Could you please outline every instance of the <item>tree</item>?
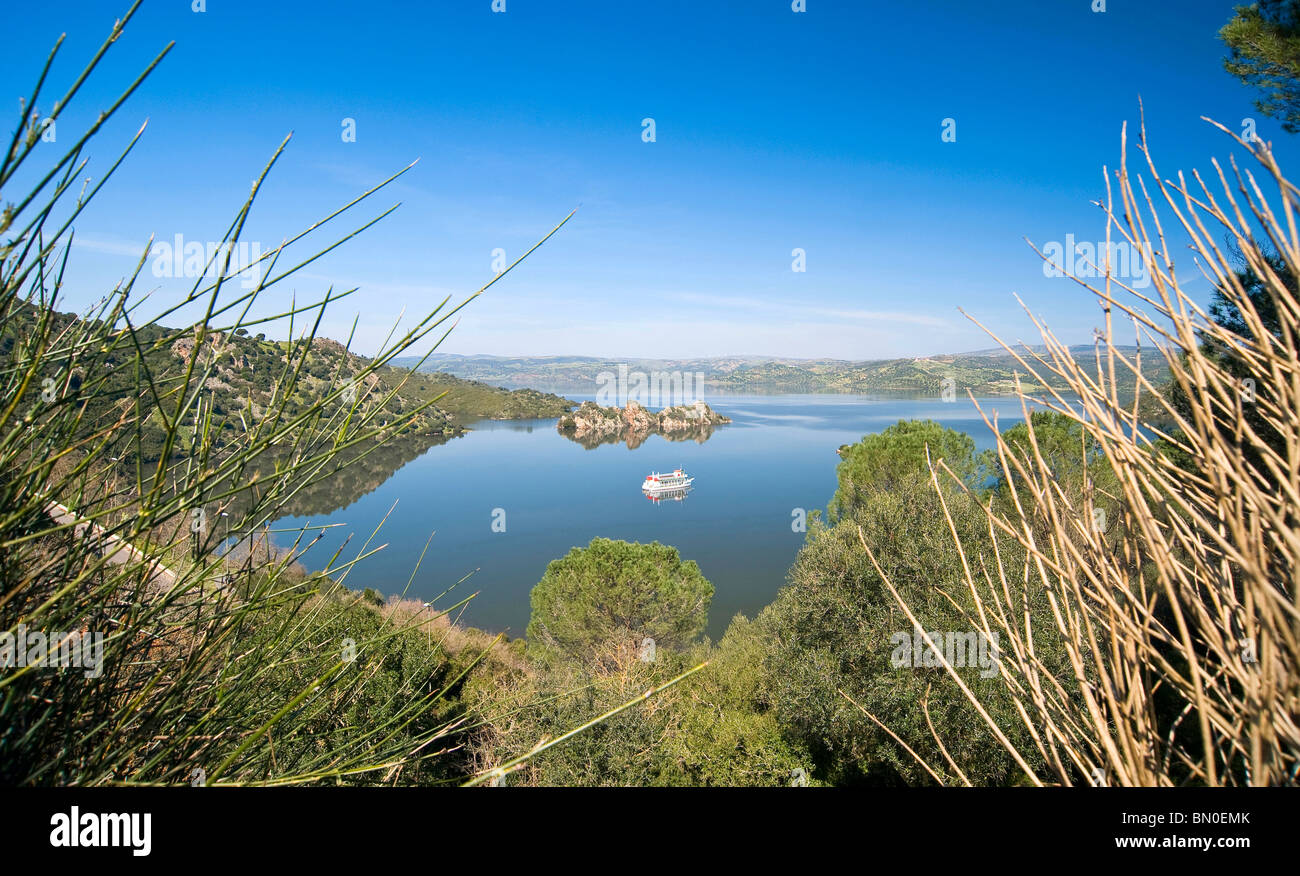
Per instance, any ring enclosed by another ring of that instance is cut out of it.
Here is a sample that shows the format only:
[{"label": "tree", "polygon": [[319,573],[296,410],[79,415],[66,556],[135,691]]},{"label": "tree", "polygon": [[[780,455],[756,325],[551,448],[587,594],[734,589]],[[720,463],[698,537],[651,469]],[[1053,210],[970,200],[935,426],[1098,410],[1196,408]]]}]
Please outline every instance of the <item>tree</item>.
[{"label": "tree", "polygon": [[[1225,241],[1225,249],[1238,266],[1236,276],[1246,293],[1264,329],[1275,337],[1281,339],[1282,333],[1276,300],[1270,293],[1265,280],[1248,264],[1240,246],[1231,237]],[[1216,323],[1243,337],[1252,337],[1253,333],[1248,322],[1238,306],[1220,289],[1216,289],[1211,297],[1209,314]],[[1274,250],[1267,250],[1260,253],[1268,267],[1294,295],[1300,291],[1294,272],[1281,255]]]},{"label": "tree", "polygon": [[[690,786],[695,787],[787,786],[803,780],[816,785],[811,755],[798,743],[784,737],[768,698],[762,661],[771,648],[772,633],[738,615],[716,648],[704,641],[682,652],[660,651],[654,662],[643,662],[635,652],[625,649],[606,664],[557,661],[536,672],[517,675],[506,681],[484,674],[478,684],[486,686],[487,703],[480,707],[494,714],[510,714],[509,720],[486,722],[470,742],[475,754],[488,763],[499,763],[532,750],[542,738],[554,738],[632,700],[644,701],[531,758],[523,769],[506,779],[509,785],[608,787]],[[708,667],[648,700],[642,695],[708,659]]]},{"label": "tree", "polygon": [[647,637],[654,640],[656,648],[683,648],[704,631],[714,589],[693,561],[682,561],[676,548],[658,543],[645,544],[596,538],[585,548],[573,548],[565,557],[552,561],[531,595],[532,614],[526,631],[530,643],[580,658],[591,657],[608,645],[637,645]]},{"label": "tree", "polygon": [[[770,651],[763,663],[769,689],[765,694],[789,742],[810,750],[815,778],[833,784],[925,784],[934,780],[895,739],[866,716],[864,710],[886,725],[953,784],[959,778],[933,740],[926,712],[960,770],[976,785],[1001,785],[1017,779],[1016,766],[971,708],[962,691],[932,655],[886,586],[864,543],[938,646],[950,641],[963,645],[960,674],[1003,727],[1015,723],[1016,711],[999,673],[999,641],[978,637],[970,592],[953,532],[970,548],[977,546],[984,557],[994,556],[986,516],[975,495],[954,491],[941,494],[921,475],[877,492],[832,527],[814,526],[790,573],[789,583],[755,622],[773,633]],[[1030,612],[1041,656],[1056,660],[1051,639],[1056,631],[1041,594],[1016,595],[1014,612]],[[1000,560],[1016,568],[1019,552],[1004,540]],[[1032,746],[1026,734],[1018,731],[1016,742]]]},{"label": "tree", "polygon": [[1054,411],[1041,410],[1030,413],[1030,421],[1018,423],[1002,432],[1003,441],[1009,454],[1008,469],[1004,471],[997,450],[986,450],[980,457],[982,470],[990,473],[994,479],[991,485],[1004,498],[1011,482],[1026,490],[1024,479],[1012,460],[1017,460],[1027,468],[1036,467],[1036,453],[1060,488],[1077,497],[1085,490],[1097,488],[1110,491],[1113,487],[1114,475],[1098,444],[1073,417]]},{"label": "tree", "polygon": [[947,428],[932,420],[902,420],[879,433],[866,436],[858,443],[840,450],[842,460],[837,469],[838,487],[830,507],[830,516],[833,520],[849,513],[861,504],[868,489],[887,491],[914,478],[918,473],[928,477],[927,452],[931,461],[937,462],[940,458],[963,479],[974,478],[977,469],[973,441],[969,435]]},{"label": "tree", "polygon": [[1228,46],[1231,54],[1224,60],[1225,68],[1248,86],[1258,89],[1265,95],[1254,103],[1264,115],[1281,120],[1283,129],[1290,133],[1300,131],[1300,0],[1260,0],[1249,6],[1237,6],[1233,18],[1219,31],[1219,36]]}]

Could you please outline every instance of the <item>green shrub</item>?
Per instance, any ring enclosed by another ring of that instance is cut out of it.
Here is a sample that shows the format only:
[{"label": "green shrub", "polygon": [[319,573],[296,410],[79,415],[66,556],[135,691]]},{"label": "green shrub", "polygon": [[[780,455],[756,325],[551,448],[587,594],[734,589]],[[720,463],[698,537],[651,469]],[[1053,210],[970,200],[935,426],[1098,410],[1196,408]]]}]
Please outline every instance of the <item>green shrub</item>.
[{"label": "green shrub", "polygon": [[831,520],[850,513],[863,502],[865,490],[888,490],[911,482],[918,475],[928,476],[927,456],[936,463],[940,458],[959,476],[968,479],[976,475],[976,462],[973,438],[930,420],[901,420],[879,433],[865,436],[859,443],[840,449],[841,461],[837,469],[838,487],[828,512]]},{"label": "green shrub", "polygon": [[676,549],[659,543],[642,544],[596,538],[585,548],[573,548],[567,556],[551,562],[531,595],[532,615],[526,631],[531,644],[577,658],[591,658],[605,648],[639,644],[648,636],[659,649],[681,649],[701,634],[706,626],[713,588],[693,561],[682,561]]},{"label": "green shrub", "polygon": [[[774,689],[771,694],[782,728],[813,751],[818,776],[834,783],[926,783],[932,779],[895,740],[863,713],[864,709],[908,742],[927,762],[953,778],[932,740],[920,703],[925,702],[956,763],[975,784],[999,784],[1011,776],[1011,761],[969,708],[964,695],[941,666],[925,665],[921,654],[899,653],[899,636],[915,642],[915,630],[884,586],[863,545],[863,538],[913,609],[925,632],[964,633],[977,628],[965,611],[969,606],[959,558],[936,494],[922,477],[915,476],[910,484],[897,484],[830,528],[816,527],[791,571],[790,583],[758,620],[775,631],[776,644],[766,667]],[[951,496],[948,501],[955,528],[972,542],[987,538],[982,509],[968,496]],[[971,688],[1000,694],[1001,683],[979,666],[959,670]],[[912,662],[894,666],[898,655]],[[996,704],[1011,709],[1005,696]]]}]

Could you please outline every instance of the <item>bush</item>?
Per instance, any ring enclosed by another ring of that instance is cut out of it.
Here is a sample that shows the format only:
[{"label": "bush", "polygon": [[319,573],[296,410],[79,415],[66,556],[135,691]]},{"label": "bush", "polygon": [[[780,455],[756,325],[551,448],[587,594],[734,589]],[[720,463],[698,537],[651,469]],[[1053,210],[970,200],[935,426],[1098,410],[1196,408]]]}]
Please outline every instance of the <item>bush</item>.
[{"label": "bush", "polygon": [[[941,500],[923,475],[889,479],[889,489],[864,489],[857,508],[831,527],[814,526],[790,573],[790,583],[758,619],[774,636],[766,665],[775,711],[785,733],[811,750],[819,777],[834,784],[913,784],[934,780],[894,738],[863,713],[863,709],[905,739],[946,782],[957,782],[959,769],[975,784],[1002,784],[1012,778],[1014,763],[970,709],[960,689],[943,667],[922,659],[925,652],[898,654],[900,638],[915,643],[914,626],[902,613],[867,552],[867,546],[927,633],[972,634],[979,626],[970,614],[973,604],[962,575],[961,558],[950,533],[944,506],[965,543],[989,546],[982,508],[973,496],[958,492]],[[985,696],[997,720],[1015,716],[991,662],[959,670],[965,683]],[[955,765],[949,768],[928,727],[923,702]],[[893,665],[899,656],[907,658],[907,665]],[[994,650],[977,655],[995,657]]]},{"label": "bush", "polygon": [[659,543],[643,544],[596,538],[585,548],[574,548],[565,557],[552,561],[531,595],[532,615],[526,631],[531,644],[576,658],[589,659],[608,646],[639,645],[646,637],[653,639],[657,649],[681,649],[701,634],[706,626],[713,588],[693,561],[682,561],[676,549]]},{"label": "bush", "polygon": [[[0,432],[0,648],[17,629],[83,635],[101,644],[94,675],[33,664],[0,674],[0,784],[187,783],[200,777],[213,784],[411,781],[454,774],[457,761],[429,762],[463,717],[456,696],[467,668],[490,648],[454,653],[425,629],[437,621],[429,612],[403,620],[344,594],[326,575],[303,580],[289,557],[252,550],[255,533],[283,514],[296,491],[347,464],[352,448],[378,446],[428,407],[412,404],[384,430],[373,411],[348,415],[316,394],[293,398],[299,375],[291,368],[249,366],[273,389],[264,409],[238,426],[212,405],[213,338],[243,338],[237,313],[255,312],[265,284],[245,293],[233,276],[199,280],[188,296],[149,319],[130,298],[136,278],[129,278],[82,318],[58,313],[69,247],[67,225],[45,226],[50,216],[74,217],[106,180],[72,206],[61,202],[89,143],[121,101],[43,168],[31,167],[32,157],[59,148],[41,139],[35,112],[20,119],[14,145],[0,161],[0,188],[10,188],[19,172],[37,186],[0,213],[0,384],[4,422],[23,424]],[[437,309],[368,360],[355,376],[362,380],[437,331],[449,314]],[[236,566],[218,549],[227,532],[248,542],[247,562]],[[223,244],[236,244],[261,181],[243,202]],[[201,323],[172,329],[164,321],[188,306],[209,314]],[[102,50],[111,51],[134,14],[134,7],[113,28]],[[299,314],[327,306],[329,297],[313,305],[299,301]],[[161,358],[182,363],[162,372],[152,367]],[[258,462],[274,455],[274,470],[258,472]],[[102,53],[81,74],[90,78]],[[310,336],[293,345],[305,352]]]},{"label": "bush", "polygon": [[840,451],[842,460],[837,469],[838,487],[830,505],[829,514],[831,520],[850,513],[862,503],[864,490],[887,490],[913,481],[917,475],[928,476],[927,454],[932,461],[944,460],[947,465],[964,478],[973,478],[976,471],[973,438],[930,420],[901,420],[878,433],[866,436],[859,442]]}]

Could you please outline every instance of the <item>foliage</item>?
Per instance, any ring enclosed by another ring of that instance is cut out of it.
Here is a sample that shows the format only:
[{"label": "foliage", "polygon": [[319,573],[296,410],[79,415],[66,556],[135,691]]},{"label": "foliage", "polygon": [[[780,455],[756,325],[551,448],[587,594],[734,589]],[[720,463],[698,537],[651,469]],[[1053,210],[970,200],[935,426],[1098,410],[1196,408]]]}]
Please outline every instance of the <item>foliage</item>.
[{"label": "foliage", "polygon": [[830,505],[829,514],[831,521],[847,515],[863,503],[866,491],[885,491],[911,482],[917,475],[927,473],[930,462],[942,459],[963,477],[972,479],[977,472],[973,438],[930,420],[901,420],[878,433],[865,436],[861,441],[840,450],[841,461],[837,469],[838,487]]},{"label": "foliage", "polygon": [[[916,626],[901,612],[867,551],[868,545],[901,596],[909,602],[922,629],[944,642],[947,634],[966,635],[979,629],[947,518],[964,543],[990,548],[983,510],[974,495],[954,491],[942,499],[922,473],[864,485],[854,509],[829,528],[814,526],[790,573],[790,583],[758,619],[772,634],[774,645],[766,667],[776,711],[785,733],[812,750],[819,777],[831,783],[914,784],[933,780],[866,712],[901,736],[949,783],[963,773],[974,784],[1003,784],[1013,777],[1013,764],[969,707],[960,689],[939,665],[921,663],[924,650],[897,651],[903,638],[916,645]],[[960,670],[964,681],[990,701],[996,720],[1014,719],[1014,710],[997,677],[996,649],[985,648],[985,663]],[[926,708],[956,766],[948,769],[928,727]],[[1045,614],[1043,605],[1026,606],[1034,614]]]},{"label": "foliage", "polygon": [[1264,115],[1281,120],[1283,129],[1290,133],[1300,130],[1300,0],[1260,0],[1248,6],[1236,6],[1232,19],[1219,31],[1219,37],[1229,47],[1229,56],[1224,60],[1225,69],[1247,85],[1264,93],[1254,104]]},{"label": "foliage", "polygon": [[643,544],[596,538],[585,548],[573,548],[567,556],[551,562],[531,595],[532,612],[526,637],[539,646],[584,660],[606,646],[638,645],[648,636],[659,649],[682,649],[703,632],[714,589],[693,561],[682,561],[676,549],[659,543]]},{"label": "foliage", "polygon": [[[339,583],[356,558],[304,579],[290,554],[248,549],[237,567],[217,550],[227,532],[251,543],[300,489],[406,430],[444,422],[431,393],[411,396],[390,361],[442,332],[461,307],[438,306],[369,360],[343,355],[344,346],[314,338],[324,307],[349,293],[326,292],[321,300],[253,321],[247,318],[259,296],[320,255],[296,256],[303,232],[263,256],[264,277],[253,290],[239,290],[228,262],[213,261],[187,294],[160,313],[144,316],[132,294],[142,267],[76,319],[58,311],[71,247],[70,227],[144,132],[84,190],[87,145],[167,53],[167,48],[69,148],[37,169],[30,162],[55,147],[41,139],[38,106],[57,51],[56,44],[0,161],[0,188],[11,191],[20,172],[36,182],[4,208],[0,229],[0,634],[42,630],[66,642],[103,635],[95,675],[38,660],[0,674],[0,782],[10,784],[390,782],[444,777],[456,763],[425,764],[444,753],[467,718],[455,696],[470,669],[490,659],[492,641],[466,640],[454,653],[429,635],[440,615],[430,611],[404,619],[345,593]],[[54,107],[50,120],[63,114],[134,16],[138,3],[114,25],[106,41]],[[234,248],[267,175],[288,142],[276,151],[225,232],[222,243]],[[249,327],[287,321],[291,342],[273,345],[248,335]],[[400,172],[312,225],[316,230],[365,202]],[[196,324],[174,329],[165,324],[186,306],[205,314]],[[325,247],[338,245],[388,215],[390,208]]]},{"label": "foliage", "polygon": [[[430,375],[370,362],[338,342],[318,337],[284,345],[210,327],[200,345],[189,332],[147,323],[135,327],[141,369],[147,371],[155,382],[165,387],[183,379],[195,357],[205,372],[203,395],[216,417],[210,427],[221,431],[213,440],[225,444],[276,407],[292,418],[316,405],[352,408],[389,428],[390,434],[442,440],[463,433],[463,424],[479,417],[512,418],[559,416],[570,404],[558,396],[527,390],[509,391],[444,375]],[[89,418],[104,418],[119,411],[135,385],[136,376],[122,366],[131,360],[125,350],[104,355],[105,375],[96,393],[82,400]],[[42,313],[40,307],[18,303],[9,315],[11,331],[0,339],[0,356],[15,356],[15,347],[46,318],[52,334],[72,332],[79,319],[74,314]],[[141,422],[135,433],[116,436],[112,455],[156,462],[164,447],[165,418],[156,415]],[[288,398],[276,397],[289,374],[296,376]],[[85,364],[78,366],[68,380],[76,387],[85,374]],[[40,381],[62,379],[53,365],[40,375]],[[194,424],[182,422],[179,434],[187,439]]]},{"label": "foliage", "polygon": [[[1093,367],[1082,365],[1040,324],[1048,355],[1025,365],[1034,380],[1067,382],[1073,402],[1056,395],[1046,405],[1075,423],[1113,471],[1117,513],[1104,531],[1092,526],[1093,494],[1058,489],[1054,470],[1034,452],[1017,465],[1014,452],[1001,437],[997,454],[1016,483],[1008,495],[1032,499],[988,508],[987,528],[1022,551],[1026,561],[987,556],[985,541],[956,536],[965,581],[985,631],[999,631],[1009,642],[1001,695],[968,694],[968,701],[1033,784],[1206,785],[1294,785],[1300,764],[1300,734],[1293,711],[1300,694],[1300,647],[1294,605],[1300,472],[1300,349],[1300,303],[1291,280],[1300,268],[1300,251],[1286,217],[1296,192],[1265,143],[1244,143],[1259,164],[1254,174],[1184,185],[1156,168],[1143,134],[1139,144],[1149,175],[1141,186],[1128,175],[1126,155],[1117,178],[1118,207],[1108,200],[1106,239],[1123,238],[1140,251],[1158,250],[1171,233],[1188,236],[1198,264],[1214,279],[1220,296],[1218,321],[1206,319],[1168,258],[1153,269],[1154,296],[1128,290],[1121,281],[1074,278],[1097,298],[1107,316]],[[1156,444],[1139,404],[1123,404],[1113,374],[1139,373],[1140,365],[1115,343],[1121,332],[1141,336],[1166,355],[1182,407],[1147,383],[1143,389],[1175,427]],[[1037,649],[1009,594],[1050,598],[1055,642],[1070,658],[1057,667]],[[1035,734],[1027,745],[990,713],[1003,694],[1019,705],[1017,729]],[[1177,206],[1175,223],[1162,222],[1157,203]],[[1241,392],[1243,370],[1260,390],[1251,397]],[[1213,244],[1212,234],[1224,233],[1234,246],[1227,251]],[[898,591],[895,601],[906,614],[914,600]],[[1239,333],[1224,316],[1227,307],[1240,318]],[[1119,313],[1133,325],[1121,329],[1112,322]],[[1243,260],[1255,279],[1240,273]]]},{"label": "foliage", "polygon": [[[1007,351],[997,350],[919,358],[861,361],[759,357],[723,357],[657,360],[631,359],[612,360],[580,356],[513,357],[434,354],[421,368],[438,373],[452,373],[477,380],[515,385],[527,384],[584,393],[598,392],[600,373],[616,373],[620,367],[645,372],[701,374],[706,388],[717,393],[767,392],[901,394],[938,398],[945,387],[952,387],[958,396],[1015,395],[1018,375],[1023,389],[1034,393],[1046,387],[1029,381],[1017,359]],[[1143,377],[1153,382],[1163,382],[1169,374],[1161,358],[1149,357],[1143,361]],[[1128,375],[1119,375],[1123,390],[1130,399],[1138,380]],[[1094,352],[1090,345],[1071,347],[1071,354],[1085,358]],[[414,360],[400,359],[395,364],[414,364]]]},{"label": "foliage", "polygon": [[491,720],[470,744],[482,772],[623,703],[635,699],[707,657],[709,665],[675,687],[613,717],[558,746],[532,757],[524,768],[508,777],[507,784],[585,786],[777,786],[790,784],[799,769],[809,773],[808,753],[785,739],[765,698],[761,662],[766,645],[749,622],[738,617],[716,649],[704,643],[684,653],[657,650],[654,661],[645,661],[635,647],[608,645],[584,665],[569,660],[540,666],[488,691],[484,712],[502,716]]}]

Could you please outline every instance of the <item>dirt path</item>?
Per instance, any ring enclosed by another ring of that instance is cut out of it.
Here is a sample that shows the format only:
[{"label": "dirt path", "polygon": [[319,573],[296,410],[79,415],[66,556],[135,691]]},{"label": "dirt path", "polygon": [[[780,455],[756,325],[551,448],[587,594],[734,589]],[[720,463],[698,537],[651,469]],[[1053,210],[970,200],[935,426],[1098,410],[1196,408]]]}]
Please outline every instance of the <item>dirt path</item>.
[{"label": "dirt path", "polygon": [[[148,557],[125,540],[108,533],[99,525],[82,518],[62,504],[51,501],[46,505],[46,511],[55,522],[61,525],[73,524],[73,531],[76,536],[89,539],[109,563],[122,566],[133,561],[143,563],[148,562]],[[156,562],[147,583],[161,588],[170,589],[177,582],[177,574]]]}]

